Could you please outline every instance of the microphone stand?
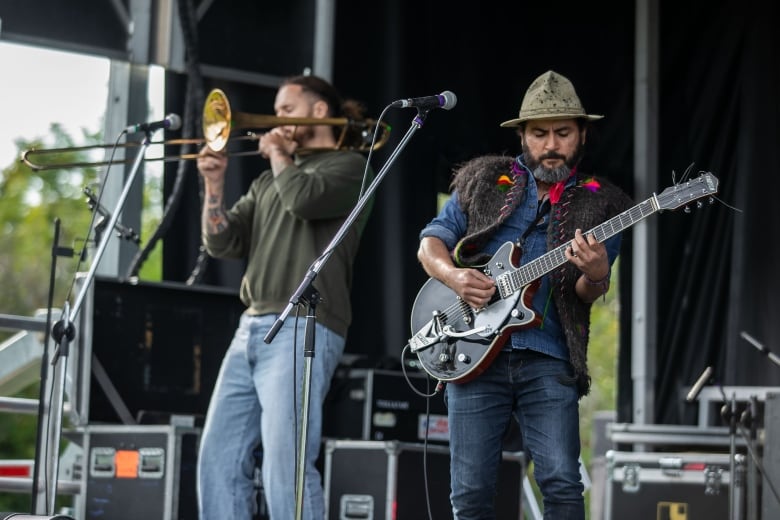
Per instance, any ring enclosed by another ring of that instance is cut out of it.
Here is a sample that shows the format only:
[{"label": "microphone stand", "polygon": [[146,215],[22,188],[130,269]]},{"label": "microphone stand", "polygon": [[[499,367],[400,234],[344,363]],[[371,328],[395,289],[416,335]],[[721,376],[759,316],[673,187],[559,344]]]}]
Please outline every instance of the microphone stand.
[{"label": "microphone stand", "polygon": [[[93,212],[97,212],[101,217],[95,225],[95,241],[99,242],[103,232],[108,224],[107,219],[110,219],[111,215],[98,201],[91,189],[88,187],[84,187],[83,192],[87,197],[86,201],[88,206]],[[140,236],[131,228],[126,227],[121,222],[117,222],[115,230],[118,237],[131,241],[137,245],[140,245]]]},{"label": "microphone stand", "polygon": [[759,342],[745,331],[741,331],[741,337],[750,343],[759,350],[759,352],[765,356],[777,365],[780,366],[780,357],[775,354],[764,345]]},{"label": "microphone stand", "polygon": [[[763,479],[764,483],[768,486],[777,502],[780,503],[780,494],[774,484],[771,477],[767,473],[756,452],[755,448],[758,444],[756,440],[757,436],[757,405],[754,395],[751,399],[750,405],[744,412],[740,426],[741,432],[747,442],[747,446],[753,462],[753,466],[757,467]],[[780,366],[780,357],[745,331],[741,331],[740,336],[756,348],[758,351],[777,365]],[[756,510],[757,506],[753,501],[756,494],[755,489],[758,485],[754,467],[749,474],[749,485],[752,479],[751,493],[749,497],[748,508],[749,520],[757,517],[758,513]],[[746,422],[750,429],[748,433],[746,430]]]},{"label": "microphone stand", "polygon": [[[730,475],[729,484],[729,520],[741,520],[736,515],[737,506],[735,498],[735,491],[736,481],[741,479],[741,467],[739,476],[736,470],[736,446],[737,424],[736,397],[735,393],[729,401],[721,385],[719,387],[724,403],[721,409],[721,415],[723,419],[729,423],[730,454],[729,461],[729,471]],[[686,402],[692,402],[696,400],[703,387],[711,378],[713,371],[712,366],[707,366],[704,371],[692,387],[686,398]]]},{"label": "microphone stand", "polygon": [[730,473],[729,488],[729,520],[737,520],[735,513],[736,509],[735,494],[735,480],[737,479],[736,466],[736,445],[737,423],[736,396],[734,393],[729,402],[724,398],[725,403],[721,409],[721,414],[724,420],[728,420],[729,426],[730,449],[729,468]]},{"label": "microphone stand", "polygon": [[323,253],[311,264],[300,285],[290,298],[289,303],[276,320],[264,338],[265,343],[271,343],[293,308],[303,301],[308,304],[304,337],[304,363],[301,420],[302,425],[299,441],[299,449],[297,458],[296,489],[296,520],[302,519],[306,455],[306,445],[310,404],[311,362],[314,356],[315,347],[314,342],[316,318],[316,305],[320,301],[319,294],[312,284],[318,274],[358,217],[391,166],[408,143],[414,133],[422,127],[430,109],[419,109],[406,133],[357,203]]},{"label": "microphone stand", "polygon": [[[38,407],[38,421],[36,435],[36,450],[35,459],[45,461],[49,459],[41,452],[42,444],[42,436],[49,431],[49,419],[46,399],[53,387],[48,375],[48,364],[53,301],[57,260],[58,256],[71,257],[75,254],[73,249],[59,246],[60,232],[60,219],[55,219],[54,238],[51,253],[51,260],[48,303],[48,310],[46,324],[46,332],[43,344],[42,360],[40,374],[40,385]],[[39,495],[39,477],[42,465],[36,463],[33,468],[32,483],[32,499],[30,511],[34,513],[37,509],[37,502]]]},{"label": "microphone stand", "polygon": [[[55,378],[53,384],[52,399],[47,408],[54,418],[48,422],[49,431],[47,438],[44,442],[48,442],[54,453],[53,466],[45,489],[49,490],[46,514],[53,514],[57,495],[59,447],[61,435],[62,412],[68,351],[70,342],[75,336],[75,328],[70,316],[77,317],[96,272],[97,268],[109,241],[112,237],[112,233],[104,233],[96,250],[94,258],[72,307],[65,301],[61,316],[52,329],[52,335],[57,345],[51,363],[54,367]],[[120,214],[150,143],[151,131],[146,129],[146,135],[140,147],[115,208],[107,225],[108,229],[115,229]],[[42,456],[47,450],[37,449],[38,456],[35,467],[47,463]],[[39,499],[35,498],[36,510],[32,513],[38,513]],[[57,367],[61,360],[61,367]]]},{"label": "microphone stand", "polygon": [[[748,404],[740,417],[740,427],[748,448],[751,456],[758,445],[757,437],[758,429],[758,401],[756,396],[752,395]],[[756,461],[751,457],[747,462],[747,466],[745,483],[747,488],[746,498],[747,510],[746,514],[747,520],[757,520],[759,503],[757,491],[758,487]]]}]

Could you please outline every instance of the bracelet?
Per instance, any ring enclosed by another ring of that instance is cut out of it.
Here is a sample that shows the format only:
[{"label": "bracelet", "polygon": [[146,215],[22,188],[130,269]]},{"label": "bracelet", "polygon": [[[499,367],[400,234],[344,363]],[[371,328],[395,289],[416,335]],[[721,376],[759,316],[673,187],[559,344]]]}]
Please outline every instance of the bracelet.
[{"label": "bracelet", "polygon": [[602,278],[598,280],[594,280],[589,277],[586,273],[583,273],[585,279],[588,284],[593,285],[600,285],[604,286],[610,280],[611,274],[611,267],[607,274]]},{"label": "bracelet", "polygon": [[609,283],[611,275],[611,266],[607,274],[599,280],[592,280],[585,272],[583,275],[587,284],[593,286],[601,286],[601,293],[604,298],[609,289]]}]

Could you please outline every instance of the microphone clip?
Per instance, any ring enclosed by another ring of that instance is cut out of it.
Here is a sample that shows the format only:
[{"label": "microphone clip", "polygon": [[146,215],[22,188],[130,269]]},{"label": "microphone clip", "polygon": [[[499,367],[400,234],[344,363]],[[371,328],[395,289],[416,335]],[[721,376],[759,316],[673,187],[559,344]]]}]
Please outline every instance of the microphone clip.
[{"label": "microphone clip", "polygon": [[[96,222],[95,227],[96,241],[100,242],[100,237],[108,224],[112,215],[100,204],[92,191],[89,187],[85,187],[83,191],[87,197],[86,202],[91,211],[96,212],[100,215],[100,219]],[[116,232],[118,237],[132,242],[139,246],[140,243],[140,236],[133,228],[125,226],[121,223],[117,221],[114,226]]]}]

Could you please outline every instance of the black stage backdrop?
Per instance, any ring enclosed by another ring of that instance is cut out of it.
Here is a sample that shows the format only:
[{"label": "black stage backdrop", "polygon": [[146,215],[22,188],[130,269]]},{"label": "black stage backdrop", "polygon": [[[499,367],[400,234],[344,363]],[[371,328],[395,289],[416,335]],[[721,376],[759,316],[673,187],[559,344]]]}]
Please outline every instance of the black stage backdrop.
[{"label": "black stage backdrop", "polygon": [[[379,186],[374,210],[357,261],[353,294],[355,314],[347,345],[348,352],[365,356],[369,364],[397,363],[409,333],[409,316],[415,295],[426,278],[416,259],[417,233],[435,213],[437,193],[447,191],[452,169],[462,161],[487,152],[518,153],[517,136],[497,124],[516,115],[526,86],[539,74],[551,68],[571,78],[588,111],[607,115],[592,128],[589,144],[591,165],[642,201],[651,194],[633,192],[633,170],[635,13],[632,2],[611,6],[573,2],[558,3],[553,14],[542,4],[485,2],[463,9],[410,1],[375,3],[345,0],[337,4],[333,80],[345,96],[364,100],[373,118],[392,100],[453,91],[459,98],[455,109],[432,111]],[[773,192],[774,154],[778,147],[779,46],[777,5],[749,0],[739,12],[704,1],[660,2],[659,191],[678,180],[689,165],[719,177],[718,202],[690,214],[658,213],[658,267],[658,291],[657,330],[654,421],[671,424],[695,422],[695,413],[681,397],[706,366],[713,365],[716,381],[731,385],[780,385],[780,371],[739,335],[743,330],[775,351],[779,350],[778,279],[771,268],[778,257],[777,232],[780,218]],[[164,268],[166,280],[185,280],[193,268],[199,245],[199,203],[196,175],[191,175],[174,228],[165,239]],[[620,337],[618,368],[618,419],[632,421],[631,336],[631,231],[627,232],[622,255]],[[233,99],[234,110],[269,114],[275,90],[206,81],[205,87],[223,86]],[[388,144],[373,156],[372,164],[378,171],[412,123],[417,111],[397,109],[387,115],[394,132]],[[236,287],[244,264],[210,260],[201,283]],[[229,188],[236,198],[264,164],[249,158],[235,169]],[[236,41],[222,48],[226,55],[246,54],[248,60],[263,48]],[[170,88],[169,101],[173,109],[182,103],[182,89]],[[272,64],[274,74],[298,74],[301,68]],[[208,31],[200,32],[200,47],[214,46]],[[173,85],[186,83],[182,75],[168,74]],[[243,2],[229,3],[238,18]],[[173,184],[169,177],[165,194],[170,197]],[[302,61],[298,53],[291,55],[290,64]]]},{"label": "black stage backdrop", "polygon": [[[776,237],[780,228],[780,212],[773,198],[774,154],[780,140],[778,129],[780,73],[780,39],[777,34],[778,6],[749,1],[737,12],[724,5],[697,2],[661,2],[660,175],[691,162],[718,175],[720,182],[719,203],[687,219],[664,218],[660,221],[659,276],[658,336],[655,420],[659,423],[694,423],[694,410],[684,405],[680,389],[694,382],[705,366],[713,365],[715,381],[728,385],[765,386],[780,384],[780,367],[772,364],[740,336],[745,332],[776,352],[780,347],[780,327],[777,320],[780,283],[772,267],[780,257]],[[621,371],[621,392],[628,388],[625,371]],[[621,352],[629,353],[628,345],[622,345]]]},{"label": "black stage backdrop", "polygon": [[[426,276],[416,260],[419,230],[436,214],[437,194],[447,191],[452,169],[461,162],[484,153],[519,153],[518,140],[513,130],[499,128],[499,122],[516,116],[525,89],[536,76],[551,68],[571,78],[588,110],[607,117],[593,127],[590,137],[591,161],[598,171],[632,192],[633,8],[631,4],[610,9],[574,3],[556,13],[554,30],[547,20],[549,13],[540,6],[486,2],[464,9],[442,9],[440,5],[405,2],[361,2],[349,0],[337,3],[333,80],[345,96],[365,101],[370,117],[378,117],[384,107],[395,99],[435,94],[449,89],[459,97],[452,111],[433,110],[388,172],[377,192],[376,203],[357,260],[353,295],[355,315],[346,346],[349,352],[366,355],[368,364],[396,364],[410,334],[409,319],[412,303]],[[194,174],[178,215],[178,232],[168,234],[164,251],[166,279],[186,280],[199,244],[197,181]],[[222,86],[230,96],[234,110],[270,113],[275,88],[259,89],[237,85],[214,85],[206,79],[206,88]],[[375,170],[379,170],[418,114],[414,108],[387,112],[393,138],[371,159]],[[241,264],[209,261],[203,283],[237,286]],[[235,61],[235,53],[249,53],[247,60],[254,63],[258,45],[249,46],[233,33],[221,49]],[[255,166],[237,172],[232,181],[233,196],[239,196],[263,164]],[[210,32],[201,25],[199,49],[214,46]],[[171,110],[178,110],[183,88],[170,89]],[[185,77],[171,74],[171,81],[185,83]],[[285,74],[297,74],[301,69],[290,66]]]}]

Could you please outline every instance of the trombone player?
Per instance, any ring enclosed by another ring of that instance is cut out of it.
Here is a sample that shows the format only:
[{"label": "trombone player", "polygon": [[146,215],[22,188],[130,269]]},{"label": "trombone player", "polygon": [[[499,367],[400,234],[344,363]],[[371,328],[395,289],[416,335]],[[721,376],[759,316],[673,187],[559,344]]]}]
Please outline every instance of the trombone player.
[{"label": "trombone player", "polygon": [[[271,520],[287,520],[296,517],[296,450],[302,403],[304,324],[288,318],[271,343],[264,343],[264,337],[288,303],[312,263],[334,237],[359,198],[364,174],[374,175],[363,154],[341,147],[336,127],[318,124],[318,119],[341,117],[363,121],[363,105],[353,100],[342,100],[334,86],[316,76],[295,76],[282,81],[275,98],[274,111],[278,118],[310,118],[312,125],[279,125],[259,137],[259,153],[269,161],[270,168],[260,173],[248,190],[228,209],[223,196],[228,155],[204,146],[196,162],[203,181],[202,241],[212,257],[248,259],[239,294],[246,307],[223,360],[207,413],[198,456],[198,503],[201,520],[251,520],[255,507],[254,470],[258,458],[261,464],[262,484]],[[350,302],[353,262],[370,210],[369,204],[319,274],[314,284],[322,299],[317,307],[316,352],[312,362],[302,512],[305,519],[320,520],[325,516],[322,478],[315,466],[321,444],[322,406],[332,377],[341,358],[352,316]],[[347,135],[345,145],[356,135]]]}]

